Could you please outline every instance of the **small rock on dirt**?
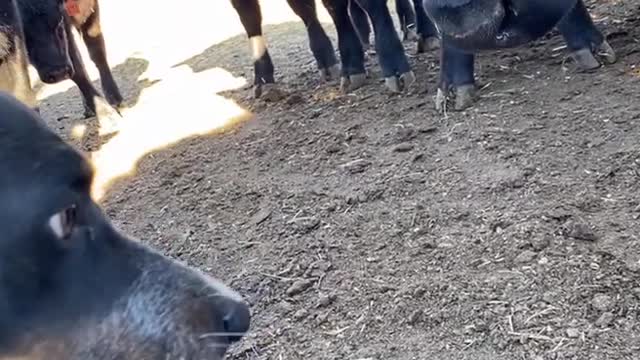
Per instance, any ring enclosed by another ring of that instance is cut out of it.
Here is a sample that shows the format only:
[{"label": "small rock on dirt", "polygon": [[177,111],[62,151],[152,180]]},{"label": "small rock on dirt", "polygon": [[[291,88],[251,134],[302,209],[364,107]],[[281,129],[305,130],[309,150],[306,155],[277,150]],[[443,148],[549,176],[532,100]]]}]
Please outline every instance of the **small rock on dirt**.
[{"label": "small rock on dirt", "polygon": [[342,165],[340,166],[347,171],[352,174],[361,173],[365,171],[371,164],[372,163],[368,161],[363,159],[358,159]]},{"label": "small rock on dirt", "polygon": [[565,226],[564,231],[566,236],[579,240],[588,241],[592,242],[597,240],[596,234],[590,229],[588,225],[582,223],[574,222],[568,222]]},{"label": "small rock on dirt", "polygon": [[298,94],[292,94],[287,98],[286,103],[288,105],[294,105],[302,103],[305,100]]},{"label": "small rock on dirt", "polygon": [[306,217],[293,220],[290,223],[299,231],[303,233],[308,233],[317,228],[320,225],[320,221],[317,217],[311,216],[310,217]]},{"label": "small rock on dirt", "polygon": [[531,246],[537,251],[540,251],[546,248],[550,245],[551,241],[550,237],[548,236],[534,236],[530,241]]},{"label": "small rock on dirt", "polygon": [[614,299],[610,296],[605,294],[598,294],[593,298],[592,302],[592,306],[596,309],[603,312],[611,310],[614,307],[615,303]]},{"label": "small rock on dirt", "polygon": [[322,295],[321,295],[316,306],[316,308],[318,308],[325,307],[329,305],[337,298],[335,294],[324,294]]},{"label": "small rock on dirt", "polygon": [[313,281],[306,279],[302,280],[298,280],[293,283],[286,291],[287,296],[294,296],[303,292],[308,289],[312,285]]},{"label": "small rock on dirt", "polygon": [[415,154],[412,159],[412,162],[417,162],[422,160],[423,158],[424,160],[425,154],[423,153],[417,153],[419,154]]},{"label": "small rock on dirt", "polygon": [[601,327],[606,327],[610,325],[613,321],[615,317],[613,313],[609,312],[605,312],[597,319],[596,324],[596,326]]},{"label": "small rock on dirt", "polygon": [[426,289],[423,287],[417,287],[413,292],[413,297],[416,298],[420,298],[426,293]]},{"label": "small rock on dirt", "polygon": [[636,272],[640,272],[640,259],[636,256],[629,256],[625,259],[625,263],[626,267],[629,271]]},{"label": "small rock on dirt", "polygon": [[566,330],[567,337],[572,338],[577,338],[580,336],[580,332],[578,329],[574,328],[570,328]]},{"label": "small rock on dirt", "polygon": [[255,226],[260,224],[269,218],[271,214],[271,210],[267,208],[263,208],[258,211],[251,219],[251,223]]},{"label": "small rock on dirt", "polygon": [[404,142],[406,143],[401,143],[393,147],[393,152],[408,152],[414,149],[415,146],[413,144]]},{"label": "small rock on dirt", "polygon": [[438,128],[434,125],[430,125],[428,126],[424,126],[418,129],[419,132],[422,133],[432,133],[436,131],[437,129]]},{"label": "small rock on dirt", "polygon": [[293,316],[294,320],[299,321],[305,318],[309,315],[309,312],[305,309],[301,309],[297,311],[296,311]]},{"label": "small rock on dirt", "polygon": [[517,256],[514,260],[517,263],[526,263],[531,261],[536,257],[536,253],[530,250],[525,250]]},{"label": "small rock on dirt", "polygon": [[416,310],[409,316],[408,321],[407,319],[408,324],[413,325],[420,321],[420,320],[422,316],[422,311],[420,310]]}]

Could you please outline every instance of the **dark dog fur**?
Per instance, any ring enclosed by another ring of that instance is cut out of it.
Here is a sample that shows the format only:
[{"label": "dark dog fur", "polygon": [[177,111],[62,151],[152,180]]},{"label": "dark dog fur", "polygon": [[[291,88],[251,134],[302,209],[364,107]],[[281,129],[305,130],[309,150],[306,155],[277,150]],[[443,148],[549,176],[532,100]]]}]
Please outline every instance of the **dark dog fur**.
[{"label": "dark dog fur", "polygon": [[239,295],[218,281],[169,259],[124,235],[114,228],[95,202],[90,197],[93,169],[84,156],[51,132],[36,113],[7,93],[0,92],[0,222],[4,234],[0,238],[0,359],[59,360],[156,359],[221,359],[230,344],[240,339],[249,328],[250,318],[249,309]]}]

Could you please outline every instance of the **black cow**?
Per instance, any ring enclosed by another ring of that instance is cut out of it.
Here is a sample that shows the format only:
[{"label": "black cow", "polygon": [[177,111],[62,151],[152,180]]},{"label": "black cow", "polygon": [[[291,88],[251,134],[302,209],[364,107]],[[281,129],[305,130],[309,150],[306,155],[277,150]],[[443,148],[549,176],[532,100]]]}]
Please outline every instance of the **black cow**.
[{"label": "black cow", "polygon": [[32,108],[37,109],[37,103],[35,94],[32,88],[28,68],[28,61],[27,54],[24,42],[24,37],[20,15],[14,0],[0,2],[0,90],[9,92],[21,101]]},{"label": "black cow", "polygon": [[[72,33],[73,26],[79,31],[88,50],[91,58],[99,71],[104,94],[109,104],[117,109],[122,105],[123,99],[111,72],[107,59],[104,38],[101,31],[99,5],[97,0],[17,0],[23,21],[26,44],[31,64],[37,69],[40,79],[45,83],[56,83],[66,79],[71,78],[81,91],[85,108],[85,117],[91,117],[96,115],[96,101],[104,102],[99,92],[91,83]],[[106,111],[117,111],[107,107]]]},{"label": "black cow", "polygon": [[90,197],[93,173],[90,164],[82,155],[51,132],[37,114],[5,92],[0,93],[0,223],[3,233],[0,239],[0,359],[56,360],[222,359],[229,345],[238,340],[248,331],[250,324],[250,308],[238,294],[215,279],[167,258],[121,233],[111,225],[99,207]]},{"label": "black cow", "polygon": [[[391,16],[384,0],[322,0],[332,18],[337,30],[341,65],[341,90],[350,91],[363,85],[366,78],[364,62],[364,49],[349,15],[349,1],[357,1],[359,6],[367,13],[373,24],[375,35],[376,49],[386,86],[393,92],[401,91],[415,80],[399,37],[395,30]],[[274,83],[274,67],[262,33],[262,20],[260,6],[258,0],[230,0],[238,14],[247,34],[251,46],[254,63],[254,92],[257,97],[261,96],[265,88],[271,88]],[[323,77],[328,78],[336,77],[338,72],[337,61],[332,44],[319,22],[316,11],[314,0],[287,0],[292,9],[303,21],[308,31],[310,47]]]},{"label": "black cow", "polygon": [[[415,13],[411,4],[411,0],[395,0],[396,7],[396,11],[403,34],[403,40],[418,40],[416,18]],[[352,20],[354,26],[360,38],[365,50],[370,48],[370,37],[371,29],[368,16],[356,1],[349,1],[349,14]]]},{"label": "black cow", "polygon": [[477,51],[515,47],[539,38],[556,26],[564,38],[570,51],[577,64],[584,69],[594,69],[601,65],[599,58],[608,64],[616,61],[615,53],[602,34],[595,26],[582,0],[510,0],[507,7],[502,0],[424,0],[423,4],[430,21],[436,24],[442,38],[442,49],[439,88],[436,103],[438,108],[444,107],[450,94],[455,98],[454,109],[459,110],[466,108],[474,101],[476,89],[474,77],[474,55]]}]

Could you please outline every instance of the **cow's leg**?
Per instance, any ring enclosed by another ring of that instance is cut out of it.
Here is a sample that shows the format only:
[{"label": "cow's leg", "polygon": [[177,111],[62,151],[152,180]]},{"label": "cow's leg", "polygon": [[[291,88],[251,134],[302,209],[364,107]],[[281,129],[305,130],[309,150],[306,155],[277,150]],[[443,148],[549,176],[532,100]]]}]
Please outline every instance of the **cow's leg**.
[{"label": "cow's leg", "polygon": [[417,45],[417,53],[425,53],[423,52],[434,50],[440,47],[440,41],[438,37],[438,33],[436,27],[428,17],[422,4],[422,0],[414,0],[414,6],[416,18],[418,36]]},{"label": "cow's leg", "polygon": [[96,116],[100,123],[100,134],[105,134],[115,131],[117,127],[117,120],[121,117],[119,111],[107,102],[93,85],[88,75],[80,53],[72,33],[72,28],[68,21],[66,26],[69,57],[74,69],[73,75],[71,79],[78,87],[82,95],[85,110],[84,114],[85,118]]},{"label": "cow's leg", "polygon": [[360,40],[349,15],[348,2],[345,0],[323,0],[323,3],[333,20],[338,34],[338,41],[341,60],[341,87],[342,91],[347,92],[352,91],[362,86],[366,80],[366,74],[364,64],[364,51]]},{"label": "cow's leg", "polygon": [[463,52],[448,45],[446,41],[443,41],[440,64],[440,74],[438,90],[436,98],[436,108],[439,110],[445,110],[450,97],[453,97],[454,110],[462,110],[468,107],[474,102],[476,95],[476,88],[474,76],[474,54]]},{"label": "cow's leg", "polygon": [[400,92],[404,89],[408,88],[415,80],[415,76],[412,71],[405,53],[404,48],[396,31],[389,11],[387,7],[386,0],[357,0],[360,5],[367,13],[372,20],[375,36],[375,42],[376,50],[384,78],[386,87],[393,92]]},{"label": "cow's leg", "polygon": [[96,108],[95,99],[101,97],[101,95],[93,85],[88,75],[83,61],[75,40],[72,33],[72,27],[67,25],[67,40],[69,56],[74,69],[72,80],[78,87],[82,95],[85,109],[85,117],[88,118],[96,115]]},{"label": "cow's leg", "polygon": [[360,39],[364,49],[367,50],[371,47],[370,42],[370,37],[371,29],[368,16],[355,0],[349,0],[349,14],[354,27]]},{"label": "cow's leg", "polygon": [[308,33],[310,48],[315,58],[322,77],[327,80],[330,80],[339,77],[340,71],[332,44],[321,25],[318,18],[315,5],[315,0],[287,0],[293,11],[299,16],[305,25]]},{"label": "cow's leg", "polygon": [[603,35],[595,26],[582,0],[579,0],[569,14],[566,15],[557,26],[563,36],[572,55],[577,64],[583,69],[588,70],[598,68],[601,64],[598,58],[602,59],[604,63],[613,63],[617,60],[615,53]]},{"label": "cow's leg", "polygon": [[403,35],[403,41],[409,40],[413,40],[417,39],[416,19],[416,15],[412,6],[411,5],[411,0],[396,0],[395,2],[397,15],[398,15],[401,28]]},{"label": "cow's leg", "polygon": [[105,43],[100,24],[100,11],[98,2],[95,1],[94,11],[79,28],[84,42],[87,47],[90,57],[96,66],[99,72],[103,91],[106,99],[113,106],[118,107],[122,106],[123,98],[111,71],[107,59]]},{"label": "cow's leg", "polygon": [[236,11],[245,30],[249,40],[254,66],[254,94],[257,99],[263,94],[263,90],[271,89],[275,90],[274,67],[273,63],[268,51],[261,27],[262,23],[261,9],[258,0],[230,0]]}]

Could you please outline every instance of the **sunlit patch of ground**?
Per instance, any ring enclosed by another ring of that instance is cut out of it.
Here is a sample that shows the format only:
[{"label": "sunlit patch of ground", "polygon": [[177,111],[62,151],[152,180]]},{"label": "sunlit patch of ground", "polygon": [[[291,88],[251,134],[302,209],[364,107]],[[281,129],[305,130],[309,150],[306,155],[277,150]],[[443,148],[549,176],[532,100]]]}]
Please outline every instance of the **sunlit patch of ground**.
[{"label": "sunlit patch of ground", "polygon": [[[162,149],[181,140],[194,136],[207,134],[250,118],[251,114],[233,101],[217,95],[218,92],[239,88],[246,84],[246,79],[235,77],[225,70],[217,68],[194,74],[188,66],[181,66],[169,70],[152,86],[143,90],[136,106],[122,111],[123,118],[118,127],[118,133],[91,155],[96,172],[93,193],[95,199],[100,200],[111,182],[120,177],[132,174],[139,159],[153,151]],[[78,125],[71,131],[74,137],[84,136],[84,125]]]},{"label": "sunlit patch of ground", "polygon": [[[123,63],[129,58],[142,58],[150,65],[138,80],[147,79],[155,83],[143,91],[133,107],[122,111],[123,117],[118,125],[118,133],[91,156],[97,171],[94,194],[98,200],[103,196],[109,185],[116,178],[132,174],[139,159],[152,151],[164,148],[188,137],[210,133],[250,117],[249,113],[232,101],[216,94],[223,91],[243,87],[247,81],[243,78],[237,78],[224,69],[218,68],[194,74],[188,66],[174,66],[216,44],[238,35],[244,36],[245,32],[238,17],[229,0],[184,0],[180,2],[154,1],[105,0],[100,3],[101,9],[102,29],[105,37],[109,61],[112,68]],[[292,11],[285,0],[262,0],[263,26],[300,20]],[[74,86],[72,81],[68,80],[55,85],[38,86],[38,98],[42,100],[52,95],[63,92]],[[75,34],[89,75],[94,81],[100,77],[92,62],[81,39]],[[324,22],[330,22],[329,16],[319,0],[317,4],[319,17]],[[85,135],[86,128],[81,124],[72,129],[72,136],[77,138]],[[31,69],[32,79],[37,83],[37,74]]]},{"label": "sunlit patch of ground", "polygon": [[[182,0],[178,2],[141,0],[137,1],[121,0],[101,0],[100,5],[102,29],[105,37],[108,59],[112,68],[124,62],[130,57],[143,58],[149,62],[150,71],[161,71],[195,55],[216,44],[238,35],[244,36],[245,32],[229,0]],[[292,11],[285,0],[262,0],[263,26],[301,21]],[[58,84],[43,86],[38,93],[38,98],[43,99],[57,93],[64,92],[75,85],[68,80]],[[76,40],[80,42],[79,48],[92,81],[98,79],[99,75],[89,56],[83,43],[76,33]],[[321,22],[330,23],[331,19],[320,0],[316,0],[316,5]],[[31,71],[33,82],[37,82],[37,74]],[[270,34],[266,34],[267,42]],[[249,49],[247,43],[247,59]]]}]

